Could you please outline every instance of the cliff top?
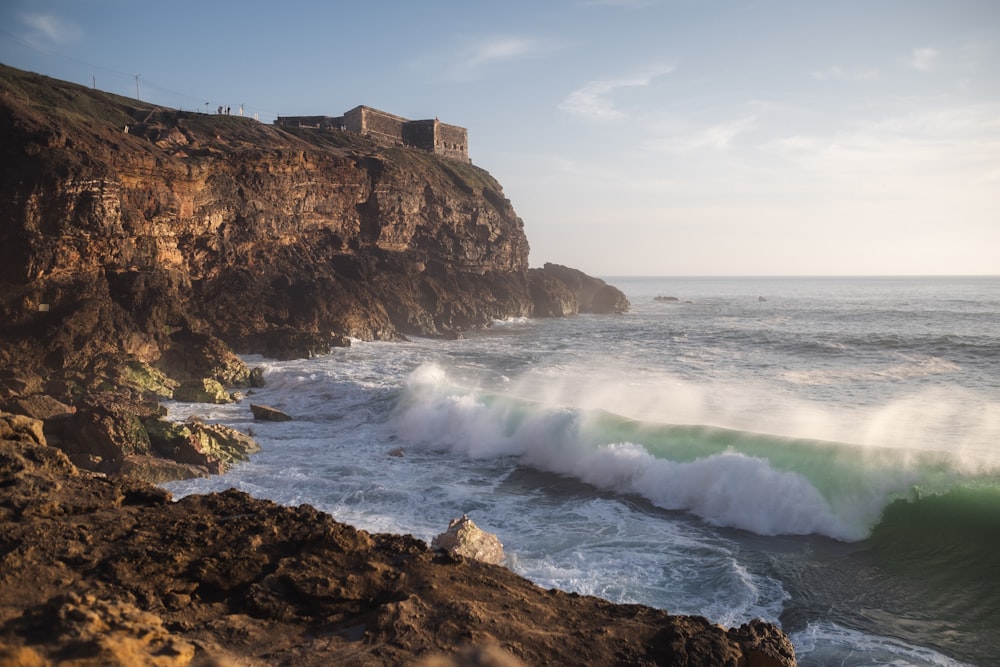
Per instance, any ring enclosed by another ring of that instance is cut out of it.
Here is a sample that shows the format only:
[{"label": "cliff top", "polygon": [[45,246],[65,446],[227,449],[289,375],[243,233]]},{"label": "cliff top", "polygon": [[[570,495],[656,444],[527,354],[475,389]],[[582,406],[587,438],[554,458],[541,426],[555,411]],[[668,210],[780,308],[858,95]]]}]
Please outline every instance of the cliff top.
[{"label": "cliff top", "polygon": [[79,145],[84,137],[99,138],[98,145],[78,147],[101,149],[116,147],[130,152],[139,147],[132,139],[142,138],[158,150],[153,155],[194,159],[235,151],[271,149],[319,150],[336,155],[377,157],[408,167],[441,172],[467,191],[501,190],[499,184],[484,170],[470,164],[440,159],[421,150],[404,147],[389,147],[355,133],[322,131],[311,128],[265,124],[248,117],[177,110],[106,92],[0,64],[0,108],[37,128],[48,127],[59,137],[73,137]]}]

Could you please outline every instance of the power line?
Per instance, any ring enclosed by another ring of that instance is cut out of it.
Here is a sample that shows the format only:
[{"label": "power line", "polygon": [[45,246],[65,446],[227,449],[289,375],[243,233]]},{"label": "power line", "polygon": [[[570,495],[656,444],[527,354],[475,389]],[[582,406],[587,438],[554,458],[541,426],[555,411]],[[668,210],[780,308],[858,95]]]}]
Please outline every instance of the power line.
[{"label": "power line", "polygon": [[[67,54],[42,48],[3,28],[0,28],[0,33],[26,48],[46,56],[61,58],[74,63],[129,79],[134,79],[136,88],[136,99],[141,101],[140,86],[140,74],[131,74],[118,70],[89,62]],[[142,82],[147,90],[153,89],[174,97],[197,101],[199,108],[203,102],[207,107],[211,102],[205,101],[210,96],[196,96],[175,91],[144,78]],[[244,104],[244,108],[249,115],[258,114],[277,116],[279,112]],[[92,75],[92,86],[97,90],[96,75]]]}]

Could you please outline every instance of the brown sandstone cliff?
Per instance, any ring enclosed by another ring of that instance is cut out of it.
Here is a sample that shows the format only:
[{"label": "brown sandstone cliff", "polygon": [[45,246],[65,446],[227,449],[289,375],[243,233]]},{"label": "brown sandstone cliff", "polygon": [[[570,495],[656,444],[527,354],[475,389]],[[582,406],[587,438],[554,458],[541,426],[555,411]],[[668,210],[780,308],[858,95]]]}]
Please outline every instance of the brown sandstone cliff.
[{"label": "brown sandstone cliff", "polygon": [[[521,223],[498,183],[482,169],[411,149],[382,147],[346,132],[271,127],[247,118],[178,112],[0,66],[0,314],[7,358],[56,368],[84,366],[103,351],[123,352],[146,361],[156,360],[171,344],[172,331],[211,333],[241,351],[265,352],[285,334],[335,334],[366,339],[392,339],[409,334],[439,336],[485,326],[496,318],[587,312],[587,303],[549,288],[532,290],[541,273],[527,271],[528,244]],[[608,287],[614,294],[609,312],[628,308],[622,293]]]}]

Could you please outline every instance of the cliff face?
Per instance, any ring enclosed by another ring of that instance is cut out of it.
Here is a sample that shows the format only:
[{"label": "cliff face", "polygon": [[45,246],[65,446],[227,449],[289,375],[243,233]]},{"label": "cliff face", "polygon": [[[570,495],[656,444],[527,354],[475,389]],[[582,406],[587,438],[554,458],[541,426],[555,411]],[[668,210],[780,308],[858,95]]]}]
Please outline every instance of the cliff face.
[{"label": "cliff face", "polygon": [[[487,325],[496,318],[545,314],[564,309],[534,305],[527,263],[528,245],[521,223],[498,183],[482,169],[410,149],[380,147],[362,138],[342,132],[277,128],[246,118],[200,114],[137,106],[138,102],[0,66],[0,314],[9,325],[5,333],[19,357],[58,366],[80,365],[106,349],[150,360],[157,358],[173,331],[186,330],[217,335],[242,351],[266,351],[267,341],[280,332],[331,332],[366,339],[392,339],[408,334],[438,336]],[[616,309],[628,307],[622,296]]]}]

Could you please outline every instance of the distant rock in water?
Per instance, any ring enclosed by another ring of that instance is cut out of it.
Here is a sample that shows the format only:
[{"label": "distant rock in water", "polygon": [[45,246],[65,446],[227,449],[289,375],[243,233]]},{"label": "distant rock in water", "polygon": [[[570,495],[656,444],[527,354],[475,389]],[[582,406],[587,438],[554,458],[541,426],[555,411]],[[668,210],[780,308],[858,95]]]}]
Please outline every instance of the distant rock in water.
[{"label": "distant rock in water", "polygon": [[669,296],[656,296],[653,301],[664,302],[668,302],[675,303],[681,301],[677,297]]},{"label": "distant rock in water", "polygon": [[625,313],[631,305],[622,292],[600,279],[589,276],[578,270],[555,264],[547,263],[540,269],[529,269],[531,293],[534,306],[532,314],[537,317],[559,317],[586,313],[605,314]]},{"label": "distant rock in water", "polygon": [[293,417],[282,411],[272,407],[256,404],[251,404],[250,408],[255,420],[268,421],[291,421]]}]

